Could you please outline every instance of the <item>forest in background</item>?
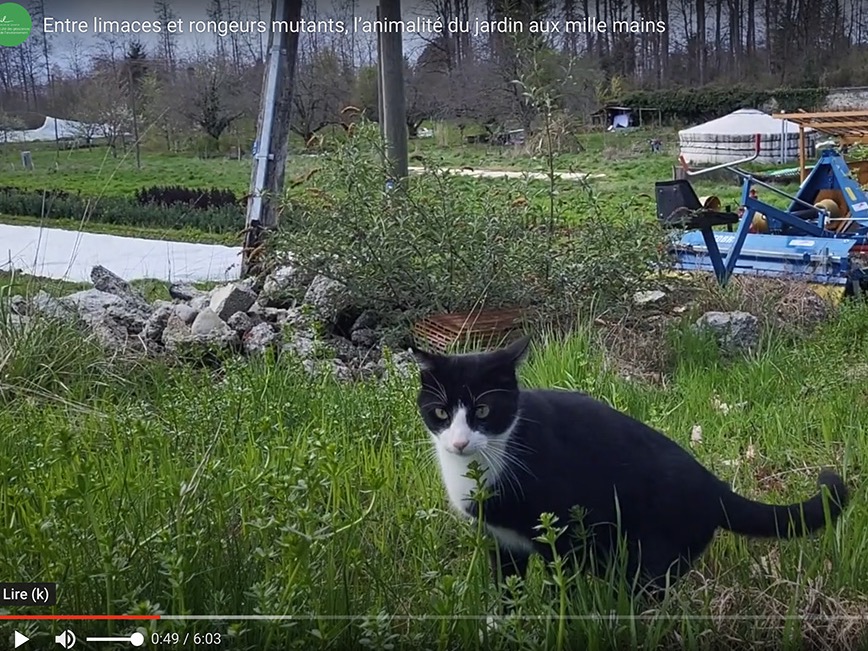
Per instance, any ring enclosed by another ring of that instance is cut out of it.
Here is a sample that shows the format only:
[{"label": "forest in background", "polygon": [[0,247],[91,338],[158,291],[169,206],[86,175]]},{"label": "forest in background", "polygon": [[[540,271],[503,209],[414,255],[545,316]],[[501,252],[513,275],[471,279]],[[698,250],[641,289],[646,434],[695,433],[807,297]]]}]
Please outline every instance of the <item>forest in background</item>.
[{"label": "forest in background", "polygon": [[[583,125],[600,106],[615,101],[662,109],[668,119],[690,121],[773,100],[784,108],[810,108],[822,102],[826,88],[868,85],[868,0],[422,0],[405,4],[404,15],[466,21],[509,19],[527,25],[532,21],[580,21],[592,16],[611,25],[617,20],[646,27],[641,33],[593,32],[496,34],[422,34],[405,40],[407,122],[412,136],[425,120],[450,120],[460,126],[495,131],[513,126],[533,129],[542,102]],[[220,147],[221,138],[256,119],[268,35],[233,34],[213,38],[208,47],[191,48],[166,31],[148,41],[120,35],[68,39],[60,49],[55,39],[36,30],[26,43],[14,48],[0,48],[0,131],[39,126],[43,114],[100,125],[84,139],[102,135],[112,141],[121,133],[136,133],[171,151]],[[316,33],[301,36],[291,130],[308,142],[326,127],[348,123],[347,105],[356,107],[370,119],[377,120],[375,39],[371,34]],[[269,20],[270,4],[264,0],[209,0],[208,17],[217,20]],[[358,9],[354,0],[329,3],[304,1],[303,17],[308,20],[340,19],[351,22]],[[164,22],[179,17],[171,0],[155,0],[153,18]],[[27,1],[37,26],[45,12],[43,0]],[[659,21],[666,25],[665,31],[652,28]]]}]

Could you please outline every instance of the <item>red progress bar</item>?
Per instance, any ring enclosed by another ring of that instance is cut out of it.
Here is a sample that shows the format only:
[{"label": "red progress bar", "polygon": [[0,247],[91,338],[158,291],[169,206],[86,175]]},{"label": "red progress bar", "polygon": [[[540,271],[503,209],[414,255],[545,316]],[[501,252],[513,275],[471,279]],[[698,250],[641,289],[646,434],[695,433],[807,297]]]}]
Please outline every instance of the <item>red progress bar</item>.
[{"label": "red progress bar", "polygon": [[158,620],[162,617],[159,615],[79,615],[72,614],[68,615],[0,615],[0,621],[5,620],[54,620],[58,621],[73,620],[89,620],[93,621],[116,620]]}]

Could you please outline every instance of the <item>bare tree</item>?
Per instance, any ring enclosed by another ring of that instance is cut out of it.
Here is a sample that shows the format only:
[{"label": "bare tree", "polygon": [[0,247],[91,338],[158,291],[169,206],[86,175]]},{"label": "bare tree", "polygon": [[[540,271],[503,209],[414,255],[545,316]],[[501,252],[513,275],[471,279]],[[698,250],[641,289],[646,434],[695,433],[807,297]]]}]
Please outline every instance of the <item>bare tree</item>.
[{"label": "bare tree", "polygon": [[104,137],[114,153],[117,142],[122,136],[131,118],[130,112],[126,103],[122,101],[122,94],[117,74],[108,66],[97,72],[81,85],[79,98],[73,110],[73,115],[81,124],[77,135],[90,145],[97,136]]},{"label": "bare tree", "polygon": [[196,67],[188,67],[187,78],[188,96],[184,112],[190,120],[209,136],[215,149],[219,148],[220,137],[245,111],[238,108],[238,88],[235,84],[237,78],[221,60],[215,58],[209,61],[203,61]]},{"label": "bare tree", "polygon": [[435,66],[417,62],[416,66],[406,66],[405,75],[405,84],[406,120],[410,137],[416,137],[419,129],[425,120],[446,117],[448,110],[442,99],[448,92],[450,81],[448,71]]},{"label": "bare tree", "polygon": [[324,127],[340,123],[341,119],[341,111],[352,101],[354,88],[354,78],[353,71],[349,63],[341,58],[338,53],[331,49],[318,49],[309,41],[304,48],[299,48],[299,54],[296,68],[292,115],[290,128],[307,142]]},{"label": "bare tree", "polygon": [[162,27],[159,37],[160,47],[160,54],[166,65],[167,70],[173,75],[176,68],[176,34],[167,29],[167,24],[172,21],[177,20],[177,15],[172,7],[171,0],[154,0],[154,12],[157,20],[161,23]]},{"label": "bare tree", "polygon": [[[217,22],[226,20],[226,10],[228,7],[228,0],[209,0],[207,11],[208,18]],[[218,59],[222,62],[226,61],[225,39],[219,34],[215,33],[216,55]]]},{"label": "bare tree", "polygon": [[15,116],[10,115],[0,110],[0,139],[4,144],[8,144],[11,133],[25,129],[24,122]]}]

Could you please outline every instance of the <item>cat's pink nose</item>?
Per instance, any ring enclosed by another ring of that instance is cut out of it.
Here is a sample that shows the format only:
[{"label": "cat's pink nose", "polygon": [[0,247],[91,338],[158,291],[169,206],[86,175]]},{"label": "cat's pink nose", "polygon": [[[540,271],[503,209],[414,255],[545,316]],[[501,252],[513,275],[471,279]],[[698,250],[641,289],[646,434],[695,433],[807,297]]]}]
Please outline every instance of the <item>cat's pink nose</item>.
[{"label": "cat's pink nose", "polygon": [[454,447],[460,452],[461,452],[468,446],[469,442],[469,440],[463,440],[461,441],[457,441],[453,443]]}]

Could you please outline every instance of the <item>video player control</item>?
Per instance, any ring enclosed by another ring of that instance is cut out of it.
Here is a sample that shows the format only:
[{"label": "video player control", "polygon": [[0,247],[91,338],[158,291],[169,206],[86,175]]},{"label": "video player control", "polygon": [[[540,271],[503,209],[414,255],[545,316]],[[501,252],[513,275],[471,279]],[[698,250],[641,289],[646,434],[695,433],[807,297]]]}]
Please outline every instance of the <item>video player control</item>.
[{"label": "video player control", "polygon": [[57,601],[57,583],[0,583],[0,606],[55,606]]}]

